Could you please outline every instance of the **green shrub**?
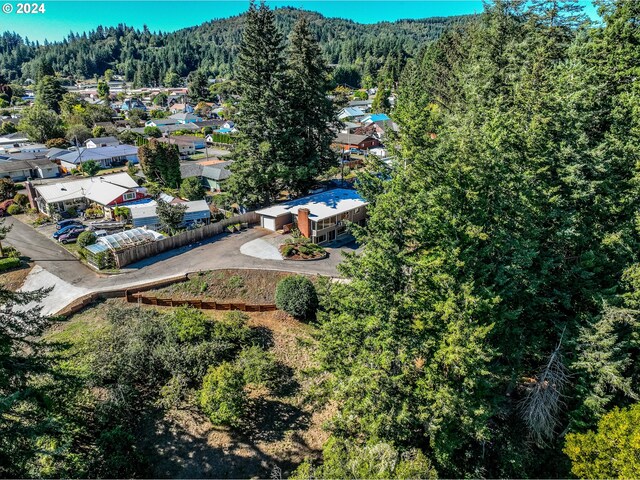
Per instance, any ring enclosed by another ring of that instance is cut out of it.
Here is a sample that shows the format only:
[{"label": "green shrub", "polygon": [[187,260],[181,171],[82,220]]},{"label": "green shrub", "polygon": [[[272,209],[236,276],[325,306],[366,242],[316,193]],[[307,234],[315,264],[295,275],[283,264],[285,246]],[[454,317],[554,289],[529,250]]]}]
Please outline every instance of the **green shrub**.
[{"label": "green shrub", "polygon": [[22,207],[26,207],[28,205],[29,201],[27,195],[21,193],[17,193],[13,198],[14,202]]},{"label": "green shrub", "polygon": [[7,258],[0,258],[0,272],[3,272],[17,267],[21,265],[21,260],[18,258],[13,257],[9,257]]},{"label": "green shrub", "polygon": [[289,244],[285,244],[282,248],[281,252],[284,257],[288,257],[292,256],[295,252],[296,250],[294,245]]},{"label": "green shrub", "polygon": [[97,238],[94,232],[88,231],[86,231],[81,233],[78,237],[77,241],[77,245],[82,248],[96,243]]},{"label": "green shrub", "polygon": [[173,311],[170,318],[170,324],[179,340],[183,342],[187,342],[205,339],[210,329],[211,324],[200,310],[189,307],[180,307]]},{"label": "green shrub", "polygon": [[242,372],[245,383],[264,386],[268,388],[273,389],[277,384],[279,377],[277,363],[273,354],[262,349],[255,345],[243,350],[237,358],[237,365]]},{"label": "green shrub", "polygon": [[3,248],[3,254],[5,257],[16,258],[20,258],[21,255],[19,251],[13,247],[9,246]]},{"label": "green shrub", "polygon": [[307,277],[297,275],[285,278],[278,283],[276,290],[276,306],[282,310],[297,318],[309,318],[313,316],[317,308],[318,302],[317,294],[314,285]]},{"label": "green shrub", "polygon": [[70,217],[76,217],[77,215],[77,210],[75,207],[71,207],[66,210]]},{"label": "green shrub", "polygon": [[34,227],[35,226],[39,226],[42,225],[46,223],[50,220],[49,217],[41,213],[39,213],[37,217],[33,222]]},{"label": "green shrub", "polygon": [[17,215],[23,213],[23,210],[21,206],[17,204],[11,204],[7,209],[7,213],[10,215]]},{"label": "green shrub", "polygon": [[85,217],[90,218],[98,218],[103,216],[104,214],[103,210],[100,208],[89,208],[85,210]]},{"label": "green shrub", "polygon": [[216,367],[211,367],[203,380],[199,396],[200,405],[203,411],[215,425],[222,425],[237,426],[240,422],[245,409],[246,397],[244,390],[244,380],[242,375],[233,364],[225,362]]},{"label": "green shrub", "polygon": [[221,320],[215,322],[213,326],[213,331],[212,336],[221,341],[226,341],[235,344],[242,344],[248,341],[251,335],[251,330],[246,324],[249,318],[245,313],[238,311],[228,311]]}]

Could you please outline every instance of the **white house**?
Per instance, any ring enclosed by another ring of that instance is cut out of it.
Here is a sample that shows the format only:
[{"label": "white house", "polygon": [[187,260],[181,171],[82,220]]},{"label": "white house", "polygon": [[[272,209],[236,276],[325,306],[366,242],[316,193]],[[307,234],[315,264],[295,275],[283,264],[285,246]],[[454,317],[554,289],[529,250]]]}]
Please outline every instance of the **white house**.
[{"label": "white house", "polygon": [[367,203],[355,190],[347,189],[334,189],[272,206],[255,212],[261,216],[261,226],[266,229],[274,231],[283,230],[286,226],[291,227],[296,224],[301,234],[305,237],[311,239],[313,243],[322,243],[332,241],[346,233],[346,221],[363,225],[366,220],[366,209]]},{"label": "white house", "polygon": [[357,107],[344,107],[338,114],[338,118],[341,120],[359,121],[365,116],[365,112],[361,109]]},{"label": "white house", "polygon": [[118,146],[120,143],[118,139],[109,135],[108,137],[91,138],[86,140],[85,144],[86,148],[96,148],[103,147]]},{"label": "white house", "polygon": [[35,193],[35,201],[39,210],[47,215],[57,212],[65,211],[71,208],[82,210],[92,203],[96,203],[102,206],[106,213],[117,206],[141,200],[147,197],[146,190],[138,186],[137,182],[126,173],[118,173],[99,177],[90,177],[41,185],[31,185]]}]

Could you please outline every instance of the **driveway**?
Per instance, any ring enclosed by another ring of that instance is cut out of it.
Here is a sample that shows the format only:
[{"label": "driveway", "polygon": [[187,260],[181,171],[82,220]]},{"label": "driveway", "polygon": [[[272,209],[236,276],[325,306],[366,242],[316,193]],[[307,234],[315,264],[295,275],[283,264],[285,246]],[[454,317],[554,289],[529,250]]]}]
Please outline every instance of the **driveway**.
[{"label": "driveway", "polygon": [[196,271],[237,268],[277,270],[296,273],[317,274],[334,277],[338,277],[337,266],[342,259],[341,249],[327,249],[330,254],[328,258],[320,261],[300,262],[279,260],[259,259],[242,254],[240,250],[243,245],[273,233],[260,228],[252,228],[235,234],[223,234],[188,246],[173,250],[128,266],[119,274],[113,275],[99,274],[80,262],[62,247],[39,233],[29,226],[9,217],[5,222],[14,226],[4,242],[21,251],[23,255],[29,256],[42,269],[34,269],[23,286],[24,290],[30,290],[43,286],[55,286],[54,290],[44,302],[44,313],[55,313],[79,297],[87,293],[132,287],[141,284],[173,277]]}]

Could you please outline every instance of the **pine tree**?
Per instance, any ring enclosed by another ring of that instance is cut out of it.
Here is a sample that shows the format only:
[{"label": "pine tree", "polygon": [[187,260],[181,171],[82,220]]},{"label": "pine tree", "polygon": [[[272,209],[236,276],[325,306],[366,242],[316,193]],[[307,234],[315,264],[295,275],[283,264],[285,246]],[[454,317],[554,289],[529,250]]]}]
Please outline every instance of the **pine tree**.
[{"label": "pine tree", "polygon": [[291,128],[289,134],[292,146],[292,150],[287,160],[284,184],[289,191],[295,194],[305,193],[317,177],[336,164],[336,156],[331,147],[334,134],[332,128],[337,129],[336,117],[332,103],[327,97],[330,88],[329,73],[318,43],[310,29],[308,19],[303,16],[295,25],[289,39],[289,46],[287,54],[287,112],[290,116],[281,120],[289,123]]},{"label": "pine tree", "polygon": [[66,92],[55,77],[48,75],[41,78],[36,87],[36,103],[56,112],[56,113],[60,113],[60,103],[62,100],[63,96]]},{"label": "pine tree", "polygon": [[232,175],[229,180],[229,190],[240,202],[250,205],[266,204],[272,202],[284,186],[282,180],[284,168],[282,162],[285,140],[283,132],[288,132],[284,126],[290,118],[282,118],[282,98],[285,91],[283,87],[285,68],[282,45],[283,40],[276,27],[273,14],[263,1],[258,7],[253,0],[245,17],[245,27],[235,70],[240,98],[236,119],[239,132],[233,155],[234,162],[231,166]]},{"label": "pine tree", "polygon": [[207,75],[203,71],[197,70],[190,75],[188,85],[188,92],[187,94],[191,102],[196,103],[207,100],[209,95]]}]

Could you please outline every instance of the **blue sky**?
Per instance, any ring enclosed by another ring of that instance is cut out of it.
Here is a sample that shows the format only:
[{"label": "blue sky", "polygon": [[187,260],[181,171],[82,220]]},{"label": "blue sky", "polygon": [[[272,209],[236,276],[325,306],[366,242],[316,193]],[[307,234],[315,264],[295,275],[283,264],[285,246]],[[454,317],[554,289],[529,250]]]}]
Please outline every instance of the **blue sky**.
[{"label": "blue sky", "polygon": [[[171,31],[200,24],[205,21],[237,15],[245,11],[250,3],[246,0],[189,1],[185,0],[137,1],[115,0],[110,1],[92,0],[77,0],[73,1],[45,0],[45,14],[16,14],[16,1],[0,0],[0,4],[11,3],[14,8],[11,14],[0,13],[0,31],[14,31],[32,40],[60,40],[71,31],[80,32],[93,29],[99,25],[110,26],[122,23],[139,28],[145,24],[153,31]],[[371,23],[409,18],[413,19],[437,16],[447,16],[482,12],[483,0],[411,0],[407,1],[381,0],[362,0],[286,1],[266,1],[271,7],[290,6],[316,11],[328,17],[348,18],[361,23]],[[595,19],[597,13],[590,0],[579,0],[588,15]]]}]

